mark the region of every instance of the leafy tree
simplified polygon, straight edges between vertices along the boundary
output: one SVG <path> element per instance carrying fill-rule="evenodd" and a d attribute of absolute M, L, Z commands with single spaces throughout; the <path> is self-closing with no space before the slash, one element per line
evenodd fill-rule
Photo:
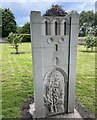
<path fill-rule="evenodd" d="M 26 23 L 25 23 L 23 27 L 18 27 L 17 29 L 17 33 L 18 33 L 21 34 L 19 33 L 24 34 L 30 34 L 30 23 L 28 22 Z"/>
<path fill-rule="evenodd" d="M 19 46 L 20 42 L 21 44 L 22 36 L 21 35 L 10 33 L 8 37 L 8 39 L 9 43 L 13 45 L 16 51 L 16 54 L 19 54 L 18 50 Z"/>
<path fill-rule="evenodd" d="M 95 31 L 95 13 L 94 15 L 93 11 L 86 11 L 88 12 L 82 11 L 80 14 L 80 19 L 79 23 L 80 31 L 80 35 L 85 36 L 89 33 L 87 32 L 90 32 L 93 31 L 91 32 Z"/>
<path fill-rule="evenodd" d="M 26 22 L 22 28 L 22 33 L 30 34 L 30 23 L 28 21 L 27 24 Z"/>
<path fill-rule="evenodd" d="M 0 7 L 0 26 L 2 22 L 2 9 Z"/>
<path fill-rule="evenodd" d="M 96 40 L 92 34 L 91 33 L 89 34 L 88 35 L 85 40 L 85 45 L 87 52 L 90 47 L 92 52 L 93 51 L 93 47 L 97 46 L 96 45 Z"/>
<path fill-rule="evenodd" d="M 14 37 L 13 42 L 15 47 L 16 53 L 16 54 L 20 53 L 18 51 L 19 44 L 20 44 L 22 39 L 21 35 L 14 34 Z"/>
<path fill-rule="evenodd" d="M 95 36 L 97 36 L 97 10 L 95 13 L 95 19 L 94 17 L 95 23 L 94 29 L 95 31 Z"/>
<path fill-rule="evenodd" d="M 82 11 L 80 14 L 80 21 L 79 22 L 81 27 L 84 23 L 93 24 L 94 22 L 94 16 L 95 18 L 93 11 L 86 11 L 88 12 Z"/>
<path fill-rule="evenodd" d="M 8 37 L 7 40 L 12 46 L 13 44 L 13 33 L 11 32 Z"/>
<path fill-rule="evenodd" d="M 56 5 L 52 5 L 50 9 L 48 9 L 44 15 L 45 16 L 66 16 L 67 15 L 67 11 L 66 13 L 65 10 L 61 7 L 63 6 L 59 6 L 57 3 Z"/>
<path fill-rule="evenodd" d="M 2 9 L 0 7 L 0 38 L 2 35 Z"/>
<path fill-rule="evenodd" d="M 2 37 L 7 37 L 11 31 L 12 32 L 15 33 L 16 31 L 17 26 L 16 25 L 15 17 L 11 10 L 9 8 L 7 9 L 2 9 L 2 22 L 3 20 L 2 25 Z"/>
<path fill-rule="evenodd" d="M 17 27 L 16 33 L 17 32 L 19 34 L 23 33 L 22 32 L 22 27 L 18 26 Z"/>

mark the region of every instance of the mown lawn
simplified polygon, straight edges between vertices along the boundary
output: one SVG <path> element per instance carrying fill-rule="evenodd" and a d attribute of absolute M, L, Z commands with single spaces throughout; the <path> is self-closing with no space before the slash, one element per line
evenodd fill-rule
<path fill-rule="evenodd" d="M 77 99 L 79 99 L 82 104 L 86 106 L 86 108 L 88 108 L 91 112 L 95 113 L 95 52 L 85 52 L 85 50 L 86 50 L 84 46 L 78 46 L 77 59 L 77 68 L 76 79 L 77 77 L 76 82 L 76 93 Z"/>
<path fill-rule="evenodd" d="M 23 103 L 25 101 L 30 97 L 33 96 L 33 82 L 32 65 L 31 46 L 31 44 L 29 43 L 23 43 L 20 47 L 19 51 L 22 52 L 22 51 L 26 53 L 24 54 L 20 54 L 16 55 L 14 54 L 10 54 L 10 53 L 15 51 L 12 46 L 11 46 L 8 44 L 0 44 L 1 47 L 2 45 L 2 99 L 3 103 L 2 106 L 2 110 L 3 118 L 9 118 L 14 117 L 12 118 L 20 117 L 20 107 Z M 94 67 L 95 67 L 94 63 L 95 57 L 95 53 L 93 53 L 81 52 L 86 49 L 82 46 L 78 46 L 77 68 L 77 72 L 76 89 L 76 95 L 78 100 L 83 104 L 92 112 L 94 112 L 95 96 L 95 85 L 94 72 L 95 74 Z"/>

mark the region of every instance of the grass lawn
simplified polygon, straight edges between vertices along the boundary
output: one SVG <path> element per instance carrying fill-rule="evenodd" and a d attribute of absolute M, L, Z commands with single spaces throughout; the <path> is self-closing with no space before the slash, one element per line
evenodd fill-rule
<path fill-rule="evenodd" d="M 2 106 L 2 110 L 3 118 L 9 118 L 14 117 L 12 118 L 20 117 L 20 107 L 24 101 L 28 100 L 26 99 L 33 95 L 33 82 L 32 65 L 31 46 L 31 44 L 29 43 L 23 43 L 20 47 L 19 51 L 21 52 L 25 52 L 25 54 L 20 54 L 16 55 L 14 54 L 10 54 L 10 53 L 15 51 L 12 46 L 11 46 L 8 44 L 0 44 L 1 47 L 2 45 L 2 99 L 3 103 Z M 95 67 L 94 63 L 95 57 L 95 53 L 91 53 L 83 52 L 81 51 L 86 49 L 82 46 L 78 46 L 77 68 L 77 72 L 76 89 L 76 95 L 80 102 L 86 106 L 91 112 L 94 112 L 95 94 L 95 85 L 94 72 L 95 74 L 94 67 Z"/>
<path fill-rule="evenodd" d="M 78 46 L 77 59 L 77 64 L 76 79 L 76 96 L 82 104 L 86 106 L 86 108 L 88 108 L 91 112 L 95 113 L 95 52 L 85 52 L 85 50 L 86 50 L 84 46 Z"/>

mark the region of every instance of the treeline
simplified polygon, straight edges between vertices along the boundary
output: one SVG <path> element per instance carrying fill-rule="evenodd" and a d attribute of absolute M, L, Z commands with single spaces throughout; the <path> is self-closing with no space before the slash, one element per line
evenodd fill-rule
<path fill-rule="evenodd" d="M 93 33 L 96 37 L 97 35 L 97 12 L 94 13 L 93 11 L 89 11 L 85 12 L 87 11 L 83 11 L 80 13 L 79 26 L 80 31 L 79 36 L 83 36 L 81 37 L 87 36 L 89 32 Z"/>
<path fill-rule="evenodd" d="M 19 34 L 28 34 L 26 35 L 30 34 L 30 24 L 29 22 L 25 23 L 22 27 L 18 26 L 16 22 L 15 17 L 11 10 L 9 8 L 7 9 L 0 9 L 0 14 L 2 11 L 2 37 L 8 37 L 9 33 L 11 32 Z M 97 13 L 92 12 L 94 11 L 89 11 L 85 12 L 87 11 L 83 11 L 80 13 L 79 28 L 80 32 L 79 30 L 79 36 L 84 37 L 85 35 L 86 37 L 89 32 L 90 32 L 94 34 L 96 37 L 97 35 Z M 54 8 L 54 13 L 57 8 L 58 10 L 59 8 L 58 14 L 59 13 L 62 13 L 64 10 L 59 6 L 57 5 L 54 6 L 54 4 L 50 9 L 49 11 L 49 9 L 45 12 L 48 13 L 48 11 L 52 12 L 53 14 L 53 10 Z M 59 11 L 63 11 L 61 12 L 59 12 Z"/>
<path fill-rule="evenodd" d="M 82 37 L 89 35 L 87 34 L 91 32 L 92 33 L 96 36 L 97 36 L 97 13 L 95 13 L 92 11 L 83 11 L 80 13 L 79 24 L 79 36 Z M 30 23 L 28 22 L 26 23 L 25 23 L 23 27 L 18 27 L 17 30 L 18 33 L 21 33 L 24 34 L 22 33 L 26 34 L 24 33 L 30 34 Z"/>

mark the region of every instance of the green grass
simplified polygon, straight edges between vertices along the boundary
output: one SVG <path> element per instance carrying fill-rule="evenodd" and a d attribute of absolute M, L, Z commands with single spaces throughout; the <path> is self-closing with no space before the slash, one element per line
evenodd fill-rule
<path fill-rule="evenodd" d="M 95 113 L 95 53 L 93 52 L 81 52 L 86 50 L 84 46 L 78 46 L 77 59 L 77 68 L 76 79 L 77 77 L 76 82 L 76 92 L 77 100 L 78 98 L 80 102 L 88 108 L 91 112 Z"/>
<path fill-rule="evenodd" d="M 6 117 L 8 118 L 13 117 L 15 118 L 20 116 L 20 106 L 22 105 L 23 101 L 26 101 L 26 99 L 33 95 L 33 86 L 32 63 L 31 49 L 31 45 L 28 43 L 29 44 L 24 44 L 20 45 L 20 47 L 19 51 L 23 51 L 26 53 L 24 54 L 20 54 L 16 55 L 14 54 L 10 54 L 11 52 L 16 51 L 8 44 L 3 44 L 2 49 L 2 82 L 3 83 L 2 90 L 2 100 L 3 102 L 2 111 L 4 119 Z"/>
<path fill-rule="evenodd" d="M 29 43 L 23 43 L 20 47 L 19 51 L 22 52 L 22 51 L 26 53 L 24 54 L 20 54 L 16 55 L 14 54 L 10 54 L 10 53 L 15 51 L 12 46 L 8 45 L 10 44 L 0 44 L 0 46 L 2 45 L 2 99 L 3 103 L 2 110 L 3 118 L 9 118 L 14 117 L 12 118 L 20 117 L 20 107 L 23 103 L 25 101 L 30 97 L 33 96 L 33 82 L 32 65 L 31 46 L 31 44 Z M 76 89 L 76 95 L 78 100 L 83 104 L 92 112 L 94 112 L 95 88 L 94 70 L 95 64 L 94 66 L 95 54 L 93 53 L 81 52 L 81 51 L 86 49 L 82 46 L 78 46 L 77 68 L 77 72 Z"/>

